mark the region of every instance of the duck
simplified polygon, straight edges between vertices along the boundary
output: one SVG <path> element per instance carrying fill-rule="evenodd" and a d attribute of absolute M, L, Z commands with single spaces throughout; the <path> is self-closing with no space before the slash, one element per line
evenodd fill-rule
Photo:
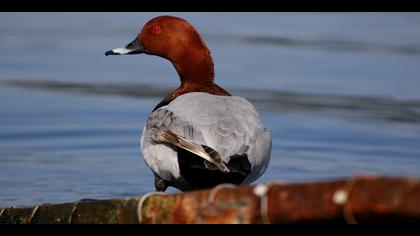
<path fill-rule="evenodd" d="M 233 95 L 215 83 L 214 65 L 210 50 L 196 29 L 187 20 L 174 16 L 163 15 L 151 19 L 143 26 L 135 39 L 124 47 L 112 49 L 105 52 L 105 56 L 114 55 L 122 55 L 143 54 L 156 56 L 169 60 L 178 74 L 180 81 L 180 86 L 174 90 L 156 105 L 147 119 L 140 138 L 141 153 L 146 164 L 154 174 L 154 187 L 157 192 L 165 192 L 169 186 L 182 191 L 188 191 L 215 187 L 222 184 L 247 185 L 253 183 L 262 176 L 267 169 L 271 154 L 272 138 L 269 130 L 262 122 L 259 114 L 254 106 L 245 98 Z"/>

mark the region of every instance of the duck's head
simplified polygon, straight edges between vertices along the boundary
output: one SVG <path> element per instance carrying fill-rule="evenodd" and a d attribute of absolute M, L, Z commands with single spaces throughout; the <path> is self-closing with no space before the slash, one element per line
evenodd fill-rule
<path fill-rule="evenodd" d="M 146 53 L 147 54 L 160 56 L 171 60 L 181 56 L 186 52 L 194 50 L 200 50 L 207 49 L 207 47 L 195 28 L 185 20 L 174 16 L 160 16 L 150 20 L 143 27 L 136 38 L 126 46 L 122 48 L 117 48 L 106 52 L 105 55 L 122 55 Z"/>
<path fill-rule="evenodd" d="M 195 28 L 185 20 L 174 16 L 160 16 L 152 19 L 144 25 L 137 37 L 130 43 L 124 47 L 107 51 L 104 55 L 125 55 L 145 53 L 146 54 L 159 56 L 167 59 L 171 61 L 175 67 L 182 80 L 201 79 L 212 81 L 214 76 L 213 63 L 210 53 L 206 45 Z"/>
<path fill-rule="evenodd" d="M 174 16 L 160 16 L 152 19 L 144 25 L 140 32 L 134 40 L 126 46 L 122 48 L 117 48 L 106 52 L 105 55 L 125 55 L 146 53 L 145 54 L 160 56 L 167 59 L 172 62 L 181 80 L 181 86 L 166 98 L 168 101 L 184 93 L 197 91 L 200 92 L 205 92 L 217 95 L 230 96 L 228 92 L 214 83 L 214 64 L 209 50 L 197 31 L 192 25 L 185 20 Z"/>

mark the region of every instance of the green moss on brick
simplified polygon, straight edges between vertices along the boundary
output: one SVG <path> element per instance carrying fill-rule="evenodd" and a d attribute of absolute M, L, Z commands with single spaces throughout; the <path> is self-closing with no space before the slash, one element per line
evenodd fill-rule
<path fill-rule="evenodd" d="M 0 218 L 0 224 L 27 224 L 31 223 L 31 215 L 33 211 L 34 208 L 6 208 Z"/>
<path fill-rule="evenodd" d="M 38 209 L 32 220 L 33 225 L 34 224 L 66 224 L 70 223 L 72 212 L 75 205 L 74 203 L 66 203 L 68 204 L 48 205 L 41 205 Z"/>

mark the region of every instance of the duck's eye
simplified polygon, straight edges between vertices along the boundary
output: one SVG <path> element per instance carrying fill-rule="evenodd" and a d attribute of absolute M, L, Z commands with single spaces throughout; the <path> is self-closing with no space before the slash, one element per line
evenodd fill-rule
<path fill-rule="evenodd" d="M 152 25 L 151 31 L 154 33 L 159 33 L 160 31 L 160 27 L 158 25 L 154 25 L 153 27 Z"/>

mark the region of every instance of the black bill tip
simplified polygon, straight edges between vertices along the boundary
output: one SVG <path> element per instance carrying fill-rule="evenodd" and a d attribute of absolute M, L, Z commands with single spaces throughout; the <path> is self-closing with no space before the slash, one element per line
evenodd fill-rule
<path fill-rule="evenodd" d="M 117 54 L 111 50 L 110 50 L 105 52 L 105 56 L 112 55 L 119 55 Z"/>

